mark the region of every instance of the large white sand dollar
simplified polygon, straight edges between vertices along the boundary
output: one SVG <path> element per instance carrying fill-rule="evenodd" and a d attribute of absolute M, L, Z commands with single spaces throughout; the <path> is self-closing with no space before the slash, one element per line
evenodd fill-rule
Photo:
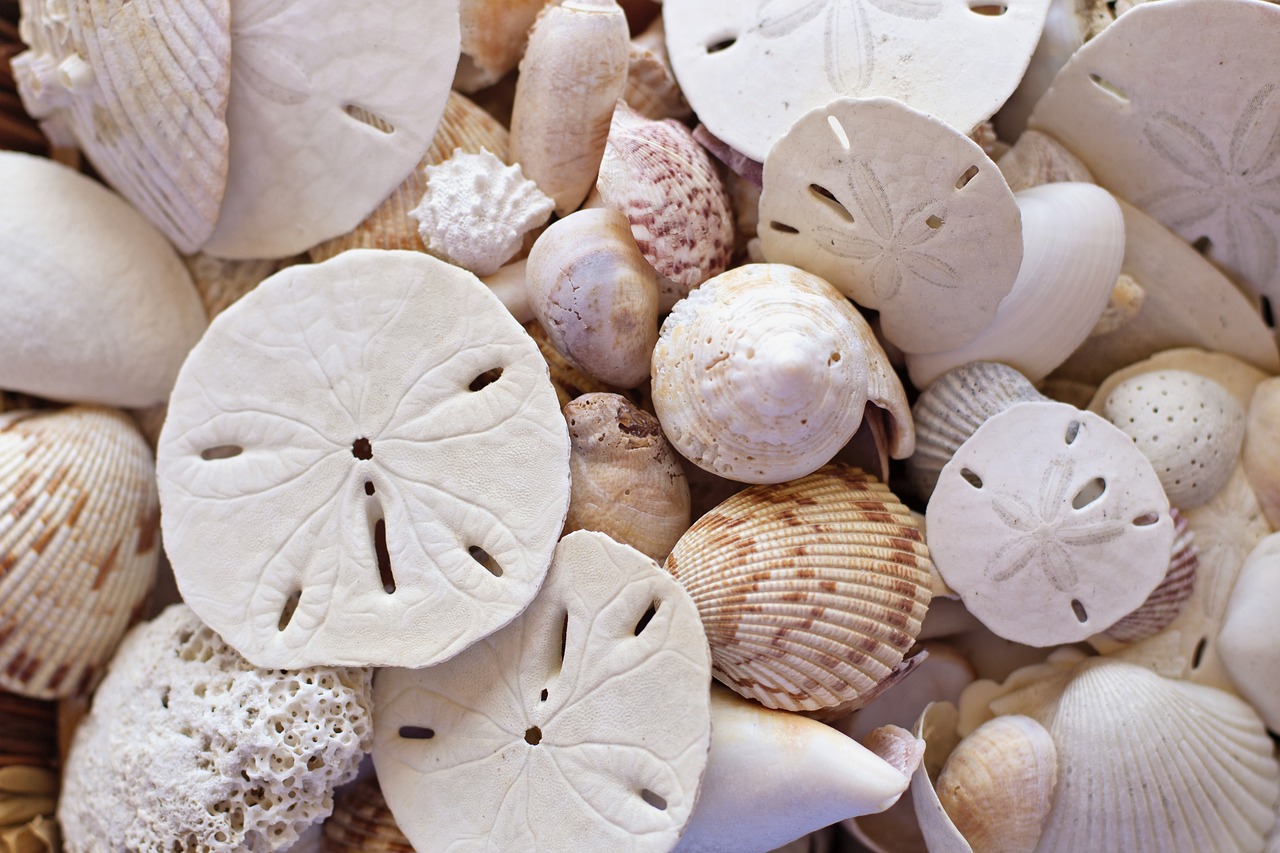
<path fill-rule="evenodd" d="M 194 611 L 257 667 L 292 668 L 323 664 L 425 666 L 445 659 L 513 619 L 533 598 L 545 575 L 567 508 L 569 439 L 544 362 L 527 334 L 474 275 L 420 253 L 355 249 L 322 264 L 291 267 L 268 279 L 217 318 L 180 372 L 157 455 L 164 537 L 181 592 Z"/>

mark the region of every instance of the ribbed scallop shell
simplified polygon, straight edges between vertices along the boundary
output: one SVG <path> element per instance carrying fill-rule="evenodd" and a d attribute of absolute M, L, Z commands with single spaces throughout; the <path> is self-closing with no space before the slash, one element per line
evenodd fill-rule
<path fill-rule="evenodd" d="M 1019 402 L 1048 400 L 1015 368 L 993 362 L 971 362 L 944 373 L 920 394 L 912 409 L 916 432 L 916 450 L 906 463 L 908 477 L 915 494 L 924 501 L 932 494 L 942 469 L 960 446 L 990 417 Z"/>
<path fill-rule="evenodd" d="M 663 309 L 667 309 L 699 284 L 727 269 L 734 246 L 734 222 L 729 196 L 708 153 L 696 142 L 687 127 L 673 120 L 653 121 L 622 103 L 615 110 L 596 186 L 605 205 L 621 211 L 630 220 L 632 233 L 645 258 L 668 282 L 663 284 Z"/>
<path fill-rule="evenodd" d="M 631 42 L 629 52 L 629 66 L 626 87 L 623 98 L 631 108 L 650 119 L 687 118 L 691 111 L 665 58 L 665 52 L 659 54 L 657 46 L 651 46 L 636 39 Z M 661 18 L 655 20 L 659 30 L 659 45 L 661 38 Z"/>
<path fill-rule="evenodd" d="M 266 278 L 298 259 L 266 259 L 232 260 L 220 259 L 202 253 L 184 258 L 207 315 L 210 320 L 255 287 Z"/>
<path fill-rule="evenodd" d="M 1169 568 L 1165 577 L 1140 607 L 1111 626 L 1105 633 L 1118 642 L 1134 643 L 1157 634 L 1176 619 L 1194 590 L 1199 563 L 1199 553 L 1189 521 L 1175 508 L 1171 508 L 1170 513 L 1174 521 L 1175 534 Z"/>
<path fill-rule="evenodd" d="M 928 555 L 922 533 L 909 512 L 882 483 L 856 469 L 833 464 L 799 480 L 779 485 L 748 487 L 703 516 L 679 539 L 665 567 L 682 582 L 698 606 L 711 647 L 714 675 L 732 689 L 771 708 L 798 711 L 855 709 L 875 686 L 890 675 L 914 640 L 929 604 Z"/>
<path fill-rule="evenodd" d="M 325 821 L 323 850 L 327 853 L 413 853 L 414 848 L 400 830 L 383 796 L 376 777 L 367 777 L 337 796 L 333 814 Z"/>
<path fill-rule="evenodd" d="M 227 181 L 229 138 L 226 117 L 230 87 L 230 4 L 226 2 L 179 2 L 175 0 L 134 0 L 124 3 L 107 0 L 23 0 L 20 33 L 31 49 L 14 59 L 14 72 L 25 107 L 35 117 L 48 120 L 45 129 L 67 137 L 60 144 L 78 144 L 102 176 L 134 205 L 183 252 L 194 252 L 213 232 Z"/>
<path fill-rule="evenodd" d="M 1036 719 L 1050 731 L 1058 751 L 1059 766 L 1070 770 L 1060 775 L 1052 809 L 1037 849 L 1038 853 L 1123 850 L 1129 853 L 1184 851 L 1259 853 L 1275 820 L 1278 768 L 1272 743 L 1255 711 L 1239 698 L 1216 689 L 1162 677 L 1144 667 L 1106 657 L 1094 658 L 991 703 L 997 713 L 1023 713 Z"/>
<path fill-rule="evenodd" d="M 127 415 L 105 408 L 77 407 L 48 411 L 10 411 L 0 416 L 0 688 L 35 698 L 56 698 L 84 692 L 92 686 L 128 625 L 139 617 L 157 568 L 159 511 L 153 459 L 144 439 Z"/>
<path fill-rule="evenodd" d="M 421 201 L 426 187 L 425 167 L 443 163 L 459 148 L 465 153 L 477 154 L 485 148 L 505 163 L 509 161 L 509 133 L 499 122 L 465 96 L 451 90 L 448 96 L 443 116 L 427 152 L 405 180 L 357 227 L 346 234 L 322 242 L 307 251 L 311 261 L 317 264 L 349 249 L 358 248 L 398 249 L 425 251 L 418 232 L 418 222 L 408 215 Z"/>

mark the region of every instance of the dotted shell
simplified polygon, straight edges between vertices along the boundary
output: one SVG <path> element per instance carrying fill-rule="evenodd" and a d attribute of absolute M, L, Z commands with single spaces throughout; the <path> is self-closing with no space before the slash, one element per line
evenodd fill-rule
<path fill-rule="evenodd" d="M 710 643 L 715 677 L 739 693 L 769 707 L 787 710 L 854 709 L 894 670 L 914 641 L 929 603 L 928 556 L 922 533 L 908 511 L 883 484 L 859 470 L 832 464 L 805 478 L 777 486 L 753 486 L 733 496 L 697 521 L 676 545 L 665 567 L 686 586 L 698 607 Z"/>

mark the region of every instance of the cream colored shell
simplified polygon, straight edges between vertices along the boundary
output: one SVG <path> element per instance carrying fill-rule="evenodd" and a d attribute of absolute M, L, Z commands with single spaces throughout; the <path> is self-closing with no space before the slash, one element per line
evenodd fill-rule
<path fill-rule="evenodd" d="M 1280 444 L 1275 439 L 1275 431 L 1280 422 L 1280 378 L 1270 377 L 1257 385 L 1249 402 L 1244 441 L 1241 456 L 1244 471 L 1272 528 L 1280 528 Z"/>
<path fill-rule="evenodd" d="M 333 813 L 325 821 L 323 827 L 323 853 L 412 853 L 412 845 L 400 830 L 382 794 L 376 777 L 370 775 L 340 792 L 336 798 Z"/>
<path fill-rule="evenodd" d="M 528 33 L 540 10 L 547 4 L 548 0 L 461 0 L 459 5 L 462 54 L 453 85 L 463 92 L 473 92 L 496 83 L 517 65 L 528 39 Z"/>
<path fill-rule="evenodd" d="M 655 410 L 671 443 L 690 461 L 720 476 L 752 483 L 781 482 L 808 474 L 827 462 L 856 433 L 867 403 L 886 408 L 890 416 L 890 454 L 898 459 L 910 454 L 915 441 L 904 390 L 866 321 L 833 286 L 811 274 L 779 263 L 741 266 L 709 280 L 676 305 L 664 323 L 653 356 L 653 396 Z"/>
<path fill-rule="evenodd" d="M 1017 140 L 997 161 L 997 166 L 1005 177 L 1011 190 L 1015 192 L 1048 183 L 1063 182 L 1093 183 L 1093 176 L 1081 161 L 1050 136 L 1033 130 L 1027 130 L 1020 135 Z M 1058 0 L 1060 6 L 1076 0 Z"/>
<path fill-rule="evenodd" d="M 1274 615 L 1275 602 L 1280 598 L 1280 534 L 1272 534 L 1257 545 L 1246 560 L 1234 585 L 1218 637 L 1218 650 L 1224 665 L 1242 696 L 1251 703 L 1270 729 L 1280 731 L 1280 635 Z"/>

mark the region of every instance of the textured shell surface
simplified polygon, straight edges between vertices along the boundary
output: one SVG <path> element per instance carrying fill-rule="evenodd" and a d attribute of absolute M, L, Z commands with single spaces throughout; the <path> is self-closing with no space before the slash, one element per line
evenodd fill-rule
<path fill-rule="evenodd" d="M 371 851 L 378 853 L 414 853 L 414 848 L 400 830 L 382 794 L 376 778 L 370 776 L 337 794 L 333 814 L 324 821 L 324 850 L 328 853 L 364 853 Z"/>
<path fill-rule="evenodd" d="M 1182 611 L 1194 591 L 1200 559 L 1194 533 L 1187 518 L 1175 507 L 1171 507 L 1170 513 L 1174 520 L 1175 535 L 1168 570 L 1164 578 L 1139 608 L 1119 620 L 1106 630 L 1107 636 L 1121 643 L 1135 643 L 1155 635 L 1175 620 Z"/>
<path fill-rule="evenodd" d="M 453 85 L 463 91 L 472 92 L 495 83 L 505 74 L 516 66 L 525 47 L 529 30 L 541 10 L 549 0 L 460 0 L 459 6 L 462 55 Z"/>
<path fill-rule="evenodd" d="M 627 217 L 639 248 L 651 265 L 664 279 L 662 307 L 667 310 L 692 289 L 727 268 L 733 251 L 734 221 L 729 195 L 709 155 L 685 126 L 673 120 L 648 120 L 622 102 L 615 110 L 596 185 L 604 205 L 620 210 Z"/>
<path fill-rule="evenodd" d="M 102 0 L 22 0 L 21 35 L 31 49 L 13 60 L 14 75 L 28 113 L 56 124 L 60 131 L 71 135 L 101 175 L 127 198 L 184 253 L 195 251 L 213 232 L 226 185 L 230 155 L 227 114 L 231 83 L 231 14 L 229 1 L 181 3 L 170 0 L 142 0 L 123 4 Z"/>
<path fill-rule="evenodd" d="M 919 526 L 886 486 L 858 470 L 834 464 L 790 483 L 745 488 L 696 521 L 678 542 L 665 564 L 694 597 L 706 628 L 716 677 L 739 693 L 772 708 L 788 710 L 853 709 L 869 699 L 875 687 L 899 665 L 918 632 L 929 603 L 928 555 Z"/>
<path fill-rule="evenodd" d="M 487 149 L 476 154 L 457 151 L 442 164 L 425 167 L 426 188 L 420 204 L 408 214 L 419 221 L 419 233 L 429 253 L 481 276 L 493 274 L 519 251 L 526 233 L 547 222 L 555 203 L 542 193 L 535 184 L 524 177 L 518 165 L 507 166 Z"/>
<path fill-rule="evenodd" d="M 38 698 L 54 698 L 87 692 L 96 682 L 122 635 L 140 616 L 155 576 L 159 552 L 159 510 L 151 451 L 131 420 L 121 412 L 104 408 L 74 407 L 43 411 L 12 410 L 0 415 L 0 689 Z"/>
<path fill-rule="evenodd" d="M 1020 207 L 997 167 L 971 138 L 937 118 L 889 98 L 839 98 L 801 116 L 771 149 L 764 164 L 759 233 L 766 260 L 796 265 L 825 278 L 861 306 L 879 311 L 880 332 L 891 344 L 907 352 L 933 352 L 957 348 L 976 337 L 994 318 L 999 304 L 1015 285 L 1023 255 Z"/>
<path fill-rule="evenodd" d="M 706 282 L 679 302 L 663 324 L 653 355 L 653 403 L 667 437 L 686 458 L 717 475 L 746 482 L 780 482 L 808 474 L 830 460 L 857 431 L 867 402 L 886 408 L 890 416 L 890 455 L 900 459 L 910 453 L 915 441 L 905 392 L 867 322 L 833 286 L 811 274 L 779 263 L 737 267 Z"/>
<path fill-rule="evenodd" d="M 637 112 L 651 119 L 684 119 L 690 116 L 691 110 L 670 67 L 665 48 L 665 36 L 661 17 L 657 17 L 645 31 L 631 41 L 627 82 L 623 98 Z"/>
<path fill-rule="evenodd" d="M 1232 354 L 1206 351 L 1197 347 L 1180 347 L 1157 353 L 1146 359 L 1129 365 L 1113 373 L 1100 383 L 1088 406 L 1090 411 L 1101 413 L 1103 405 L 1116 386 L 1138 375 L 1163 370 L 1185 371 L 1199 375 L 1225 388 L 1244 407 L 1248 409 L 1256 387 L 1269 377 L 1267 373 Z"/>
<path fill-rule="evenodd" d="M 240 261 L 219 259 L 202 253 L 183 258 L 210 320 L 255 287 L 262 281 L 287 265 L 291 261 L 271 260 L 248 260 Z"/>
<path fill-rule="evenodd" d="M 1048 729 L 1058 750 L 1059 765 L 1072 771 L 1060 775 L 1052 808 L 1037 850 L 1041 853 L 1112 849 L 1147 851 L 1192 850 L 1259 853 L 1274 822 L 1279 770 L 1272 744 L 1257 713 L 1239 698 L 1213 688 L 1166 678 L 1142 666 L 1106 657 L 1090 658 L 992 702 L 996 713 L 1022 713 L 1035 719 Z"/>
<path fill-rule="evenodd" d="M 1005 177 L 1011 190 L 1016 192 L 1046 183 L 1063 182 L 1093 183 L 1093 176 L 1079 159 L 1050 136 L 1037 131 L 1027 130 L 1020 135 L 1017 140 L 997 161 L 997 166 Z"/>

